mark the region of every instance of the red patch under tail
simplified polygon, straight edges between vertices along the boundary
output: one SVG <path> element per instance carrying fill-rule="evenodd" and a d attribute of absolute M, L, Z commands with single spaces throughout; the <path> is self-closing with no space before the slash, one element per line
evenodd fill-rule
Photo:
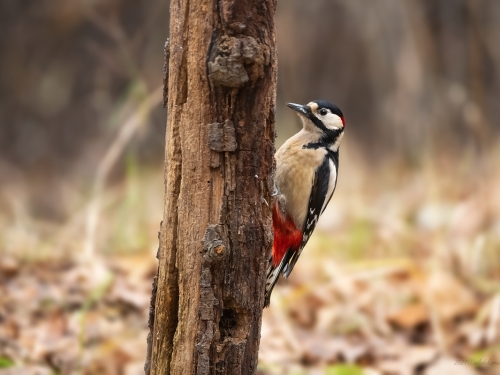
<path fill-rule="evenodd" d="M 302 229 L 297 229 L 293 221 L 287 216 L 283 216 L 280 212 L 276 201 L 273 208 L 273 220 L 274 240 L 272 252 L 273 262 L 274 268 L 278 265 L 287 251 L 290 249 L 296 251 L 300 245 L 302 240 Z"/>

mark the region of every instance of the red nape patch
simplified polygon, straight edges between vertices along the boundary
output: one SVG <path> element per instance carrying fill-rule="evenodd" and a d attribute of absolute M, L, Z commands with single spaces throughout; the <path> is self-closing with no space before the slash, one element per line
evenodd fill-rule
<path fill-rule="evenodd" d="M 296 227 L 293 221 L 288 217 L 284 217 L 280 212 L 276 201 L 273 208 L 273 218 L 274 240 L 272 252 L 273 264 L 276 267 L 280 262 L 286 252 L 290 249 L 294 251 L 298 249 L 302 241 L 302 231 Z"/>
<path fill-rule="evenodd" d="M 344 117 L 341 117 L 341 121 L 342 121 L 344 128 L 345 126 L 345 122 Z"/>

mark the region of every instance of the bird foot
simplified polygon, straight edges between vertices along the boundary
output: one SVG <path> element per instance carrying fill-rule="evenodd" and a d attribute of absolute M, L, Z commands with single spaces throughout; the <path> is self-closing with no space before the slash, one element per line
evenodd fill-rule
<path fill-rule="evenodd" d="M 279 191 L 276 185 L 274 185 L 274 189 L 272 195 L 271 193 L 271 197 L 277 196 L 279 193 Z"/>

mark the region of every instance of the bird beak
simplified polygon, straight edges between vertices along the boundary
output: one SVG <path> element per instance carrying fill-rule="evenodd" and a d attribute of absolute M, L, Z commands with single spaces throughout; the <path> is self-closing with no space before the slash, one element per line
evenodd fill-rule
<path fill-rule="evenodd" d="M 306 117 L 309 115 L 310 109 L 307 105 L 301 105 L 293 103 L 286 103 L 287 106 L 296 111 L 300 114 L 306 116 Z"/>

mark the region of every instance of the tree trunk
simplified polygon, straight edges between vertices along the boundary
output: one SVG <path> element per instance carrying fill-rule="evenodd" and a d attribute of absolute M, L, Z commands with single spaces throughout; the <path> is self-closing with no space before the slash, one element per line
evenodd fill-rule
<path fill-rule="evenodd" d="M 253 374 L 256 368 L 263 305 L 266 267 L 272 240 L 270 197 L 273 190 L 274 119 L 276 80 L 276 62 L 274 22 L 275 0 L 201 0 L 195 1 L 177 0 L 171 2 L 170 43 L 166 45 L 167 69 L 166 89 L 168 113 L 165 158 L 165 197 L 164 216 L 160 231 L 159 268 L 153 287 L 151 305 L 146 374 Z"/>

